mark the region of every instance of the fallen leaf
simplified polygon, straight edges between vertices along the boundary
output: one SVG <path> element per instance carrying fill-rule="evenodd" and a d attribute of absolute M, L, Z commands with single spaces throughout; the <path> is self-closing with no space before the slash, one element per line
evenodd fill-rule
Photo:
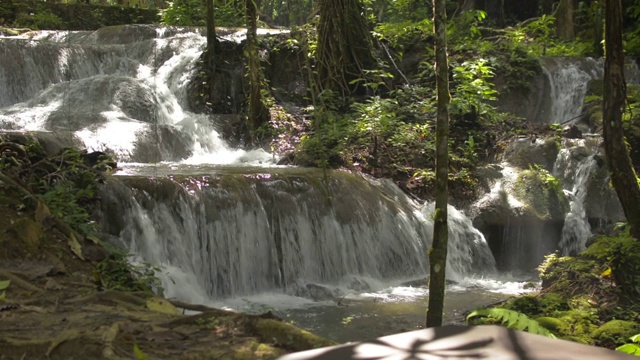
<path fill-rule="evenodd" d="M 174 315 L 181 315 L 181 312 L 173 305 L 165 299 L 155 297 L 147 300 L 146 305 L 148 309 L 161 313 L 165 314 Z"/>
<path fill-rule="evenodd" d="M 75 255 L 82 260 L 86 260 L 82 254 L 82 248 L 80 244 L 73 233 L 70 233 L 69 236 L 68 245 L 69 243 L 70 248 Z"/>

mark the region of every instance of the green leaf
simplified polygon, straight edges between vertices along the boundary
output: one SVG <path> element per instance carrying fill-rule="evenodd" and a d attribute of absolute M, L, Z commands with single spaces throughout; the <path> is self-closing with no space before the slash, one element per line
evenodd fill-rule
<path fill-rule="evenodd" d="M 640 356 L 640 346 L 637 344 L 624 344 L 624 345 L 617 347 L 616 350 L 622 352 L 633 355 Z"/>
<path fill-rule="evenodd" d="M 0 291 L 8 288 L 11 282 L 10 280 L 4 280 L 0 281 Z"/>
<path fill-rule="evenodd" d="M 640 343 L 640 334 L 637 334 L 633 336 L 629 339 L 633 342 L 636 343 Z"/>
<path fill-rule="evenodd" d="M 552 338 L 556 337 L 548 330 L 542 326 L 535 320 L 531 319 L 524 314 L 511 310 L 499 308 L 491 308 L 489 309 L 482 309 L 474 311 L 467 316 L 467 321 L 475 317 L 490 317 L 496 319 L 507 326 L 507 328 L 514 329 L 521 331 L 525 330 L 531 333 L 546 336 Z"/>
<path fill-rule="evenodd" d="M 0 302 L 2 302 L 6 301 L 6 293 L 4 290 L 1 294 L 0 292 Z"/>
<path fill-rule="evenodd" d="M 145 360 L 149 357 L 138 347 L 138 345 L 134 343 L 133 347 L 133 351 L 135 356 L 137 360 Z"/>

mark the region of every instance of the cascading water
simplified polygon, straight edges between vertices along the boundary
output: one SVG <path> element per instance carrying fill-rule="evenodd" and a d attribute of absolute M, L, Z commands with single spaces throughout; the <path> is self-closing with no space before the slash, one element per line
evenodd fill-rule
<path fill-rule="evenodd" d="M 129 27 L 106 28 L 95 32 L 44 33 L 35 38 L 13 38 L 0 41 L 0 51 L 6 54 L 0 64 L 0 81 L 6 85 L 0 92 L 0 127 L 19 130 L 71 131 L 81 139 L 89 150 L 108 151 L 117 155 L 118 160 L 128 162 L 184 161 L 198 163 L 205 159 L 207 163 L 227 164 L 249 162 L 272 162 L 274 157 L 261 150 L 247 151 L 231 149 L 221 138 L 208 117 L 185 110 L 187 84 L 207 40 L 196 31 L 185 29 L 133 26 Z"/>
<path fill-rule="evenodd" d="M 576 59 L 574 58 L 547 58 L 543 67 L 543 71 L 548 80 L 550 88 L 551 109 L 546 122 L 551 123 L 565 123 L 577 119 L 581 114 L 585 96 L 587 92 L 589 81 L 602 78 L 603 71 L 602 66 L 602 61 L 589 58 Z"/>
<path fill-rule="evenodd" d="M 597 154 L 597 145 L 588 147 L 587 140 L 581 139 L 579 140 L 565 140 L 565 145 L 560 151 L 554 166 L 554 175 L 562 180 L 565 194 L 569 200 L 570 210 L 566 215 L 559 247 L 563 255 L 575 255 L 584 249 L 587 240 L 592 234 L 585 207 L 588 190 L 592 175 L 599 167 L 598 163 L 595 158 Z"/>
<path fill-rule="evenodd" d="M 178 268 L 188 277 L 197 281 L 196 291 L 202 296 L 216 299 L 267 292 L 295 293 L 309 283 L 353 286 L 354 281 L 362 286 L 362 278 L 389 280 L 420 276 L 427 272 L 427 251 L 432 231 L 432 223 L 415 204 L 391 182 L 368 180 L 343 172 L 332 172 L 325 182 L 320 170 L 281 169 L 269 172 L 243 169 L 241 173 L 225 170 L 212 175 L 184 175 L 152 179 L 136 176 L 124 176 L 113 179 L 104 196 L 105 214 L 115 214 L 116 218 L 105 220 L 113 234 L 129 241 L 128 245 L 134 253 L 142 254 L 146 261 Z M 492 274 L 495 268 L 494 260 L 481 233 L 473 228 L 469 219 L 451 207 L 451 248 L 447 272 L 449 279 L 460 280 L 471 275 Z"/>

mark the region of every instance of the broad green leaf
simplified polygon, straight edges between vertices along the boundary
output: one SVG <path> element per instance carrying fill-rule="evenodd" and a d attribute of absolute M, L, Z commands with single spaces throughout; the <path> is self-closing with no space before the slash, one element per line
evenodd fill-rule
<path fill-rule="evenodd" d="M 633 336 L 629 339 L 633 342 L 636 343 L 640 343 L 640 334 L 637 334 Z"/>
<path fill-rule="evenodd" d="M 636 344 L 625 344 L 615 349 L 618 351 L 633 355 L 640 356 L 640 345 Z"/>
<path fill-rule="evenodd" d="M 0 302 L 4 302 L 6 299 L 6 293 L 4 290 L 1 294 L 0 292 Z"/>

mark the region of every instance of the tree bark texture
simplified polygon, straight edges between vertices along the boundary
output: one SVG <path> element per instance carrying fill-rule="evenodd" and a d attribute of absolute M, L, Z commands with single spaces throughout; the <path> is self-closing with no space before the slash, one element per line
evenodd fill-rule
<path fill-rule="evenodd" d="M 640 239 L 640 190 L 625 142 L 622 123 L 622 115 L 625 104 L 626 91 L 624 75 L 624 59 L 622 43 L 622 8 L 620 0 L 607 0 L 606 4 L 605 25 L 605 64 L 604 87 L 603 122 L 603 131 L 606 155 L 608 163 L 612 182 L 622 206 L 631 229 L 631 235 Z"/>
<path fill-rule="evenodd" d="M 556 13 L 556 35 L 561 39 L 570 41 L 575 39 L 574 22 L 574 15 L 575 11 L 574 0 L 561 0 L 558 6 Z"/>
<path fill-rule="evenodd" d="M 206 62 L 207 82 L 209 93 L 208 101 L 213 102 L 215 90 L 214 88 L 215 84 L 216 62 L 216 57 L 218 53 L 217 48 L 217 43 L 215 27 L 214 0 L 205 0 L 207 9 L 207 35 Z"/>
<path fill-rule="evenodd" d="M 269 120 L 269 112 L 262 100 L 262 74 L 259 54 L 257 32 L 257 8 L 255 0 L 246 0 L 247 41 L 247 50 L 249 79 L 248 116 L 252 131 L 254 131 Z"/>
<path fill-rule="evenodd" d="M 320 19 L 318 27 L 318 44 L 316 52 L 316 61 L 318 84 L 321 90 L 331 90 L 343 96 L 347 96 L 358 92 L 358 84 L 351 84 L 352 80 L 365 78 L 365 69 L 373 69 L 375 64 L 373 53 L 373 41 L 367 25 L 366 20 L 363 16 L 364 11 L 359 0 L 320 0 Z"/>
<path fill-rule="evenodd" d="M 443 315 L 445 284 L 445 268 L 447 255 L 448 237 L 447 210 L 448 188 L 448 144 L 449 122 L 449 106 L 450 102 L 448 61 L 447 56 L 446 19 L 445 0 L 434 0 L 433 4 L 436 64 L 435 64 L 437 95 L 436 156 L 436 181 L 435 186 L 436 198 L 434 222 L 434 230 L 432 246 L 429 252 L 430 272 L 428 307 L 426 321 L 426 327 L 442 326 Z"/>

